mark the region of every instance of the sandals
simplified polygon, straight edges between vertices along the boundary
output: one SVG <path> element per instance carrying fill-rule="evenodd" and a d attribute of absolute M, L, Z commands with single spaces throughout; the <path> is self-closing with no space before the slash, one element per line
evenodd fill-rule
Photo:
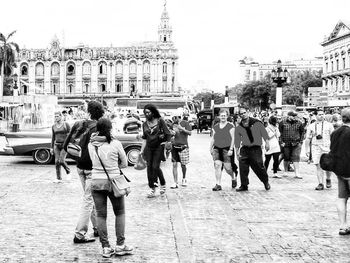
<path fill-rule="evenodd" d="M 339 235 L 349 235 L 350 233 L 350 228 L 340 228 L 339 231 Z"/>

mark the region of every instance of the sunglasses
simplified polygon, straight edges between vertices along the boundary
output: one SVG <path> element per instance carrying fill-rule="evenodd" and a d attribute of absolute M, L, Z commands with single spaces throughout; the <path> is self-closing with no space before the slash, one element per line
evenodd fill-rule
<path fill-rule="evenodd" d="M 240 112 L 239 115 L 243 115 L 247 113 L 248 112 Z"/>

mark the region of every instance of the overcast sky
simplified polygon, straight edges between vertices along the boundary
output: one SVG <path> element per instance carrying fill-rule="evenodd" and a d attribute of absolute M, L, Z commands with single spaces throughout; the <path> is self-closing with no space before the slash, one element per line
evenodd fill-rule
<path fill-rule="evenodd" d="M 246 56 L 252 57 L 259 62 L 268 62 L 279 59 L 284 60 L 295 58 L 311 58 L 322 55 L 322 49 L 320 45 L 325 35 L 329 35 L 339 20 L 350 20 L 350 0 L 317 1 L 313 0 L 297 0 L 291 1 L 271 0 L 167 0 L 167 7 L 173 32 L 173 40 L 179 54 L 179 85 L 188 89 L 200 84 L 210 89 L 223 92 L 225 85 L 232 86 L 240 81 L 238 60 Z M 62 0 L 58 1 L 44 0 L 19 0 L 15 1 L 1 1 L 0 32 L 6 34 L 14 30 L 18 30 L 13 40 L 22 47 L 31 48 L 46 48 L 55 34 L 67 46 L 75 46 L 82 42 L 90 47 L 103 46 L 123 46 L 135 42 L 157 40 L 157 31 L 165 0 Z"/>

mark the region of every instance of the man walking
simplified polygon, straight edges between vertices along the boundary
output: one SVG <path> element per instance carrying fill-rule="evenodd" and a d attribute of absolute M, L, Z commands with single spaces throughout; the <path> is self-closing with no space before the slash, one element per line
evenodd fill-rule
<path fill-rule="evenodd" d="M 293 111 L 289 111 L 287 118 L 281 121 L 279 127 L 281 136 L 280 137 L 280 142 L 284 158 L 284 165 L 285 177 L 287 174 L 290 162 L 293 162 L 294 168 L 295 178 L 302 179 L 299 172 L 299 165 L 300 159 L 301 147 L 304 137 L 305 130 L 304 126 L 300 120 L 296 119 L 297 113 Z"/>
<path fill-rule="evenodd" d="M 77 169 L 83 189 L 83 201 L 79 218 L 75 231 L 73 242 L 76 243 L 86 243 L 95 241 L 95 239 L 87 236 L 89 220 L 91 220 L 94 230 L 94 237 L 98 236 L 96 225 L 96 215 L 94 207 L 94 203 L 91 191 L 91 180 L 92 164 L 88 150 L 88 145 L 92 133 L 96 131 L 96 126 L 97 120 L 103 116 L 104 112 L 103 105 L 96 101 L 89 101 L 87 111 L 89 116 L 87 120 L 76 122 L 72 128 L 64 143 L 64 148 L 67 152 L 67 147 L 72 138 L 74 139 L 80 137 L 81 156 L 77 160 Z"/>
<path fill-rule="evenodd" d="M 315 190 L 324 190 L 324 172 L 320 166 L 320 156 L 324 153 L 328 153 L 330 150 L 330 136 L 334 129 L 333 125 L 324 119 L 325 116 L 324 111 L 318 109 L 316 117 L 316 122 L 312 123 L 308 128 L 306 137 L 305 146 L 306 155 L 309 155 L 310 151 L 310 141 L 311 143 L 311 148 L 312 160 L 316 167 L 316 171 L 319 183 Z M 326 187 L 329 188 L 331 187 L 331 178 L 330 180 L 331 172 L 326 170 Z"/>
<path fill-rule="evenodd" d="M 189 162 L 189 156 L 188 137 L 191 133 L 191 127 L 186 116 L 183 117 L 183 120 L 180 121 L 178 117 L 174 115 L 173 120 L 173 124 L 174 138 L 172 146 L 171 155 L 172 153 L 173 170 L 174 184 L 170 188 L 174 189 L 178 188 L 178 173 L 177 166 L 179 161 L 181 165 L 182 175 L 182 186 L 187 186 L 187 182 L 186 175 L 187 168 L 186 166 Z"/>
<path fill-rule="evenodd" d="M 248 189 L 249 180 L 248 178 L 249 170 L 250 166 L 254 172 L 263 183 L 266 190 L 270 190 L 270 185 L 268 179 L 268 175 L 263 163 L 262 154 L 262 139 L 264 139 L 267 151 L 269 148 L 268 135 L 266 130 L 262 122 L 256 119 L 249 117 L 247 109 L 241 107 L 239 112 L 241 119 L 239 124 L 235 130 L 234 142 L 236 150 L 237 159 L 239 160 L 239 170 L 240 174 L 241 186 L 235 191 L 247 191 Z"/>

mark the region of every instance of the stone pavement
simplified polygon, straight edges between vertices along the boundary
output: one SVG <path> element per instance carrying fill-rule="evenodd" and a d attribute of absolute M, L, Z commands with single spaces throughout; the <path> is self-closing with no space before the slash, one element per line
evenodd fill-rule
<path fill-rule="evenodd" d="M 350 236 L 338 236 L 338 221 L 335 204 L 337 194 L 335 177 L 333 177 L 333 189 L 318 192 L 313 190 L 317 183 L 313 165 L 301 164 L 304 178 L 301 180 L 290 177 L 279 179 L 270 178 L 271 190 L 265 191 L 263 185 L 251 171 L 250 178 L 249 192 L 238 193 L 230 188 L 230 177 L 223 173 L 223 191 L 214 193 L 211 189 L 215 184 L 213 164 L 208 151 L 210 138 L 208 134 L 194 134 L 190 139 L 191 163 L 188 170 L 188 187 L 174 190 L 168 189 L 166 195 L 151 199 L 146 199 L 147 185 L 146 172 L 128 168 L 124 171 L 132 181 L 133 191 L 127 199 L 127 218 L 126 241 L 135 247 L 135 255 L 108 259 L 102 259 L 99 241 L 87 244 L 73 244 L 72 239 L 79 211 L 82 190 L 75 170 L 72 174 L 73 179 L 60 184 L 54 184 L 55 170 L 53 165 L 43 166 L 35 165 L 30 157 L 16 157 L 0 156 L 0 205 L 1 209 L 0 226 L 1 232 L 0 245 L 0 262 L 350 262 Z M 108 226 L 111 243 L 115 242 L 113 231 L 113 212 L 109 204 Z M 169 186 L 172 182 L 171 163 L 169 159 L 162 167 Z"/>

